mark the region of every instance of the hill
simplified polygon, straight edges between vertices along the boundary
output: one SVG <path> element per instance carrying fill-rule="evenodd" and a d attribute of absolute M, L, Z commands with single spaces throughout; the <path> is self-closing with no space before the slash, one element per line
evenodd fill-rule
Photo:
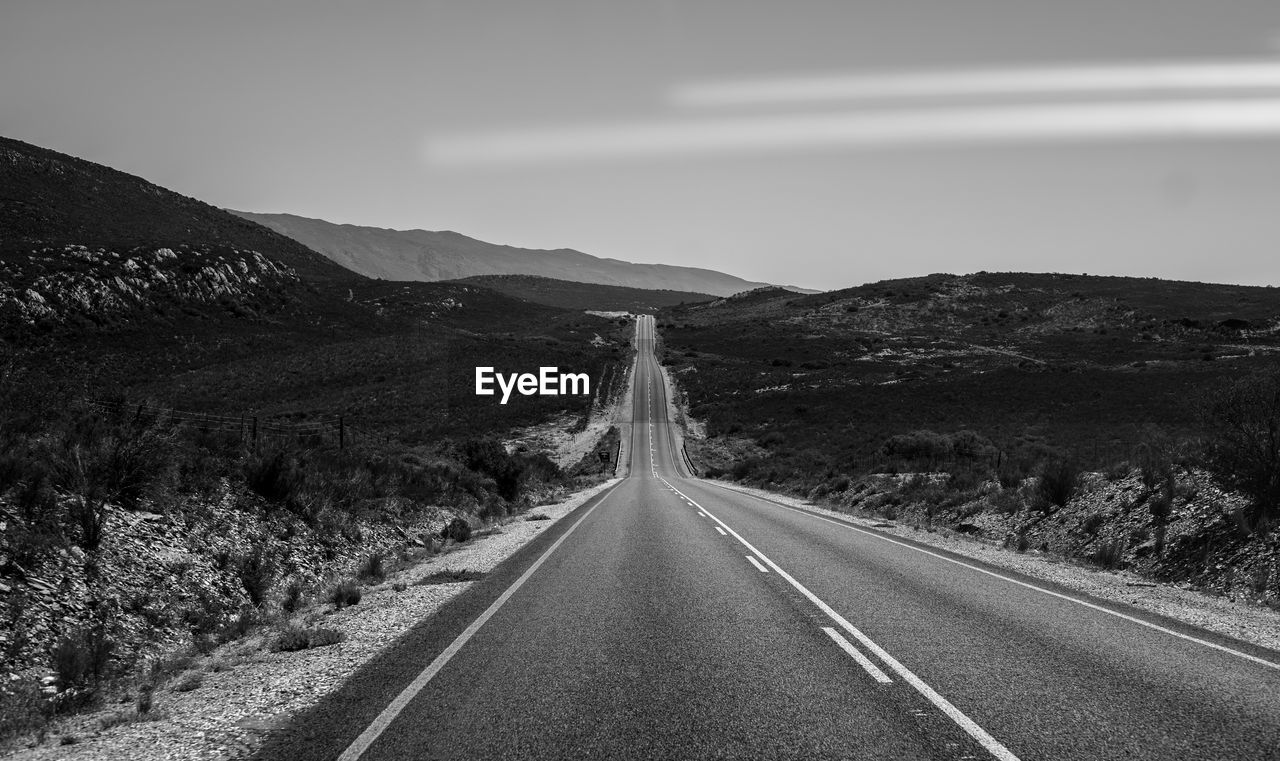
<path fill-rule="evenodd" d="M 10 263 L 36 250 L 75 246 L 91 249 L 106 248 L 117 252 L 138 247 L 177 249 L 185 245 L 223 251 L 257 251 L 312 283 L 357 281 L 361 279 L 290 238 L 195 199 L 181 195 L 124 172 L 16 140 L 0 137 L 0 258 Z"/>
<path fill-rule="evenodd" d="M 807 297 L 770 290 L 666 310 L 659 319 L 667 359 L 690 398 L 693 416 L 707 419 L 712 434 L 789 443 L 758 455 L 762 473 L 810 447 L 827 466 L 849 473 L 881 466 L 881 447 L 890 437 L 920 429 L 977 431 L 1006 453 L 1054 449 L 1092 460 L 1119 456 L 1137 443 L 1145 426 L 1156 425 L 1186 437 L 1197 434 L 1197 404 L 1235 376 L 1274 365 L 1280 357 L 1280 290 L 1142 279 L 1018 273 L 963 276 L 940 275 L 870 284 Z"/>
<path fill-rule="evenodd" d="M 235 211 L 231 212 L 301 242 L 351 270 L 373 278 L 408 281 L 434 281 L 459 279 L 480 275 L 522 274 L 576 282 L 583 282 L 642 289 L 707 293 L 724 296 L 765 285 L 711 270 L 660 264 L 640 264 L 598 257 L 569 249 L 539 250 L 487 243 L 452 231 L 394 230 L 335 223 L 285 214 L 265 214 Z"/>
<path fill-rule="evenodd" d="M 662 290 L 652 290 L 567 281 L 527 275 L 489 275 L 466 278 L 456 281 L 488 288 L 513 297 L 540 304 L 575 310 L 620 311 L 635 313 L 656 313 L 659 309 L 683 304 L 713 301 L 718 297 L 709 294 Z"/>
<path fill-rule="evenodd" d="M 349 271 L 297 242 L 257 224 L 114 169 L 18 141 L 0 138 L 0 369 L 6 393 L 75 396 L 142 396 L 176 408 L 210 413 L 303 419 L 344 414 L 379 432 L 411 442 L 457 433 L 497 433 L 584 405 L 578 400 L 534 400 L 498 414 L 474 395 L 467 363 L 508 366 L 513 363 L 603 367 L 618 361 L 628 335 L 615 321 L 576 313 L 463 283 L 379 282 Z"/>
<path fill-rule="evenodd" d="M 1274 603 L 1276 545 L 1267 528 L 1280 520 L 1275 487 L 1280 469 L 1274 434 L 1280 424 L 1280 289 L 1126 278 L 1019 273 L 897 279 L 804 298 L 768 290 L 664 311 L 659 318 L 665 361 L 686 403 L 688 455 L 703 474 L 798 495 L 812 503 L 923 533 L 962 534 L 1018 552 L 1035 550 L 1113 570 L 1122 569 L 1240 599 Z"/>

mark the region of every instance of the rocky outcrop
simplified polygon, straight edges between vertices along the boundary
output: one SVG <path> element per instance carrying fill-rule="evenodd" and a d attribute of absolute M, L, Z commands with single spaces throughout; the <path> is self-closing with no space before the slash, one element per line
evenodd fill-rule
<path fill-rule="evenodd" d="M 296 271 L 255 251 L 216 247 L 144 248 L 122 252 L 72 245 L 61 248 L 42 248 L 0 263 L 0 325 L 19 329 L 44 324 L 65 324 L 78 318 L 97 323 L 176 307 L 222 303 L 232 309 L 247 313 L 256 304 L 280 300 L 287 288 L 300 282 Z"/>

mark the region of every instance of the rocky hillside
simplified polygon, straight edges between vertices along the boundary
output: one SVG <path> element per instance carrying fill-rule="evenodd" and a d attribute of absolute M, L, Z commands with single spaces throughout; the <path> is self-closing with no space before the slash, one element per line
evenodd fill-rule
<path fill-rule="evenodd" d="M 598 257 L 569 249 L 539 250 L 487 243 L 452 231 L 394 230 L 335 223 L 285 214 L 263 214 L 238 211 L 234 213 L 293 238 L 355 272 L 378 279 L 428 281 L 459 279 L 480 275 L 531 275 L 555 279 L 654 290 L 671 290 L 724 296 L 765 285 L 711 270 L 661 264 L 640 264 Z"/>
<path fill-rule="evenodd" d="M 35 327 L 106 325 L 218 305 L 236 316 L 255 316 L 284 302 L 301 280 L 294 269 L 254 251 L 225 248 L 181 246 L 177 252 L 169 248 L 138 247 L 122 252 L 71 244 L 60 248 L 44 247 L 0 263 L 0 329 L 11 334 Z"/>

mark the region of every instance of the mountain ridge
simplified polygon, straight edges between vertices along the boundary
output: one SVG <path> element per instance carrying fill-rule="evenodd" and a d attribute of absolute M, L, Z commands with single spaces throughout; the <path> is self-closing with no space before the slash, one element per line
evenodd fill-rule
<path fill-rule="evenodd" d="M 710 269 L 678 265 L 637 263 L 588 254 L 574 249 L 532 249 L 482 241 L 455 231 L 399 230 L 333 222 L 290 214 L 268 214 L 228 209 L 230 213 L 262 225 L 299 242 L 363 276 L 391 280 L 453 280 L 482 275 L 531 275 L 554 279 L 651 290 L 667 290 L 723 296 L 770 285 L 751 281 Z"/>

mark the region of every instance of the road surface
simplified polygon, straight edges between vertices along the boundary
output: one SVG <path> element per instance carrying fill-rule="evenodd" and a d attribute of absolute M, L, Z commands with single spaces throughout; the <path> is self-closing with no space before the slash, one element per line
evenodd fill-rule
<path fill-rule="evenodd" d="M 681 457 L 653 348 L 653 318 L 640 319 L 629 477 L 581 507 L 443 609 L 269 743 L 262 759 L 750 758 L 835 759 L 1280 759 L 1280 657 L 1275 653 L 859 527 L 755 498 L 691 476 Z"/>

